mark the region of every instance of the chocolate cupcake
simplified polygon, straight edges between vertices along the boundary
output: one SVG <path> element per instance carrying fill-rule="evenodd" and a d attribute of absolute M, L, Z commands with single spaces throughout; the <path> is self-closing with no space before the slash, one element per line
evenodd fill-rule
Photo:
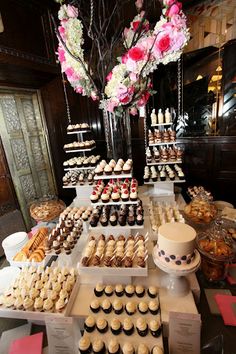
<path fill-rule="evenodd" d="M 148 311 L 148 304 L 145 302 L 143 301 L 138 304 L 138 309 L 141 314 L 146 314 Z"/>
<path fill-rule="evenodd" d="M 151 314 L 156 315 L 159 311 L 159 300 L 157 299 L 153 300 L 151 300 L 148 305 L 149 310 Z"/>
<path fill-rule="evenodd" d="M 100 304 L 98 300 L 93 300 L 90 305 L 90 308 L 92 312 L 97 313 L 100 311 Z"/>
<path fill-rule="evenodd" d="M 126 216 L 122 215 L 121 214 L 118 218 L 118 222 L 120 226 L 125 226 L 126 224 Z"/>
<path fill-rule="evenodd" d="M 135 303 L 130 301 L 131 302 L 127 302 L 125 306 L 125 310 L 127 314 L 131 316 L 132 315 L 136 312 L 136 305 Z"/>
<path fill-rule="evenodd" d="M 134 327 L 133 323 L 130 318 L 125 318 L 123 322 L 123 332 L 128 336 L 132 335 L 134 331 Z"/>
<path fill-rule="evenodd" d="M 89 354 L 91 351 L 91 343 L 89 337 L 88 337 L 84 335 L 79 341 L 79 350 L 81 354 Z"/>
<path fill-rule="evenodd" d="M 108 323 L 106 319 L 102 318 L 98 318 L 96 324 L 97 330 L 101 333 L 106 333 L 108 329 Z"/>
<path fill-rule="evenodd" d="M 157 288 L 154 286 L 150 286 L 147 291 L 147 292 L 149 296 L 149 297 L 154 298 L 157 296 Z"/>
<path fill-rule="evenodd" d="M 144 296 L 145 294 L 145 288 L 141 285 L 136 285 L 135 290 L 136 295 L 140 298 Z"/>
<path fill-rule="evenodd" d="M 142 337 L 145 337 L 148 333 L 148 326 L 144 318 L 139 317 L 136 322 L 136 326 L 138 334 Z"/>
<path fill-rule="evenodd" d="M 117 335 L 121 333 L 122 327 L 120 322 L 119 319 L 115 318 L 113 318 L 110 325 L 111 332 L 115 335 Z"/>
<path fill-rule="evenodd" d="M 122 297 L 124 293 L 124 289 L 122 284 L 117 284 L 115 287 L 115 292 L 116 296 L 121 297 Z"/>
<path fill-rule="evenodd" d="M 135 223 L 135 219 L 134 215 L 130 215 L 127 217 L 127 221 L 129 225 L 129 226 L 133 226 Z"/>
<path fill-rule="evenodd" d="M 108 224 L 108 217 L 106 215 L 102 215 L 100 218 L 100 222 L 102 226 L 106 227 Z"/>
<path fill-rule="evenodd" d="M 149 324 L 149 328 L 152 335 L 152 336 L 157 337 L 159 337 L 161 333 L 161 325 L 159 321 L 155 320 L 151 320 Z"/>
<path fill-rule="evenodd" d="M 108 344 L 108 354 L 119 354 L 120 352 L 120 346 L 118 342 L 116 341 L 118 340 L 112 339 L 111 339 Z"/>
<path fill-rule="evenodd" d="M 112 311 L 112 307 L 111 303 L 108 299 L 104 299 L 102 303 L 102 306 L 101 306 L 104 313 L 108 314 Z"/>
<path fill-rule="evenodd" d="M 100 297 L 103 295 L 104 289 L 104 285 L 100 283 L 98 283 L 94 289 L 94 292 L 95 296 Z"/>
<path fill-rule="evenodd" d="M 137 354 L 149 354 L 149 349 L 145 344 L 141 343 L 141 345 L 140 343 L 137 350 Z"/>
<path fill-rule="evenodd" d="M 116 226 L 117 224 L 117 213 L 115 212 L 111 214 L 109 220 L 109 221 L 111 225 L 112 226 Z"/>
<path fill-rule="evenodd" d="M 97 339 L 93 341 L 92 346 L 92 350 L 94 354 L 105 354 L 106 350 L 104 342 L 100 339 Z"/>
<path fill-rule="evenodd" d="M 127 285 L 125 288 L 125 293 L 127 297 L 132 297 L 134 294 L 134 290 L 135 292 L 134 286 L 130 284 L 131 285 Z"/>
<path fill-rule="evenodd" d="M 111 296 L 113 295 L 113 287 L 111 285 L 107 285 L 104 290 L 105 295 L 110 297 Z"/>
<path fill-rule="evenodd" d="M 117 301 L 116 299 L 113 303 L 113 309 L 116 315 L 117 314 L 121 314 L 123 311 L 123 305 L 121 301 L 117 299 Z"/>
<path fill-rule="evenodd" d="M 143 215 L 142 214 L 138 214 L 136 217 L 136 224 L 140 226 L 143 225 L 144 221 Z"/>
<path fill-rule="evenodd" d="M 94 331 L 95 327 L 95 321 L 94 317 L 90 316 L 88 316 L 85 321 L 84 325 L 84 329 L 88 332 L 90 333 Z"/>

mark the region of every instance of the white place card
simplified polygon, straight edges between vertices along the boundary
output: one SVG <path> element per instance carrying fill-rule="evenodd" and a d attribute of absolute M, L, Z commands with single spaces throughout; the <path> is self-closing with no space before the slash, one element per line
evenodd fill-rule
<path fill-rule="evenodd" d="M 76 328 L 76 324 L 73 318 L 65 317 L 58 318 L 52 317 L 48 317 L 45 322 L 46 322 L 46 326 L 48 342 L 48 354 L 78 354 L 77 344 L 80 336 L 80 331 Z"/>
<path fill-rule="evenodd" d="M 199 314 L 195 314 L 174 312 L 169 312 L 169 354 L 200 354 L 200 344 L 201 322 L 201 318 Z"/>

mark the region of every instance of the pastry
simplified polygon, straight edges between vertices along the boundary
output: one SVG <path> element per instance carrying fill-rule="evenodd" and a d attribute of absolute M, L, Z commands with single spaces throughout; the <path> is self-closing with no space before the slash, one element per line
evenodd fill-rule
<path fill-rule="evenodd" d="M 133 315 L 136 311 L 136 304 L 133 302 L 130 301 L 126 303 L 125 308 L 127 314 L 129 315 Z"/>
<path fill-rule="evenodd" d="M 24 301 L 22 297 L 21 296 L 17 296 L 14 302 L 14 308 L 18 310 L 23 310 L 24 306 L 23 308 L 23 303 Z M 4 296 L 1 302 L 4 303 Z"/>
<path fill-rule="evenodd" d="M 121 301 L 119 300 L 115 300 L 113 303 L 113 309 L 116 315 L 117 314 L 121 314 L 123 311 L 123 305 Z"/>
<path fill-rule="evenodd" d="M 136 325 L 137 331 L 140 336 L 145 337 L 148 333 L 148 326 L 144 318 L 139 317 L 136 322 Z"/>
<path fill-rule="evenodd" d="M 121 333 L 122 327 L 120 322 L 119 319 L 115 318 L 113 318 L 110 325 L 111 332 L 115 335 L 119 335 L 117 334 Z"/>
<path fill-rule="evenodd" d="M 141 285 L 136 285 L 135 290 L 136 295 L 140 298 L 144 296 L 145 294 L 145 288 Z"/>
<path fill-rule="evenodd" d="M 100 283 L 98 283 L 94 289 L 94 293 L 97 297 L 101 297 L 103 295 L 104 289 L 104 285 Z"/>
<path fill-rule="evenodd" d="M 124 292 L 124 289 L 122 284 L 117 284 L 115 287 L 115 294 L 119 297 L 123 296 Z"/>
<path fill-rule="evenodd" d="M 104 290 L 105 295 L 110 297 L 111 296 L 113 295 L 113 287 L 111 285 L 107 285 Z"/>
<path fill-rule="evenodd" d="M 129 336 L 133 334 L 134 330 L 134 326 L 133 323 L 130 318 L 125 318 L 123 322 L 123 332 L 127 335 Z"/>
<path fill-rule="evenodd" d="M 92 346 L 92 350 L 94 354 L 104 354 L 105 352 L 105 346 L 104 342 L 100 339 L 97 339 L 93 341 Z"/>
<path fill-rule="evenodd" d="M 150 286 L 147 291 L 147 292 L 149 296 L 149 297 L 154 298 L 157 296 L 157 288 L 154 286 Z"/>
<path fill-rule="evenodd" d="M 155 320 L 151 320 L 149 324 L 149 328 L 151 333 L 154 337 L 159 337 L 161 333 L 161 326 L 159 321 Z"/>
<path fill-rule="evenodd" d="M 149 350 L 147 346 L 144 344 L 142 343 L 138 345 L 137 354 L 149 354 Z"/>
<path fill-rule="evenodd" d="M 90 310 L 91 308 L 92 312 L 97 313 L 100 311 L 100 304 L 98 300 L 93 300 L 90 305 Z"/>
<path fill-rule="evenodd" d="M 111 339 L 108 344 L 108 354 L 119 354 L 120 350 L 120 346 L 117 340 L 115 339 Z"/>
<path fill-rule="evenodd" d="M 111 303 L 108 299 L 104 299 L 101 306 L 103 311 L 105 311 L 103 312 L 107 314 L 110 313 L 112 311 L 112 307 Z"/>
<path fill-rule="evenodd" d="M 148 306 L 146 302 L 143 301 L 138 304 L 138 309 L 141 314 L 146 314 L 148 311 Z"/>
<path fill-rule="evenodd" d="M 91 350 L 91 343 L 89 337 L 88 337 L 84 335 L 79 341 L 79 345 L 78 345 L 80 353 L 83 354 L 89 354 Z"/>
<path fill-rule="evenodd" d="M 67 301 L 66 299 L 60 297 L 55 304 L 55 308 L 56 312 L 60 313 L 65 309 Z"/>
<path fill-rule="evenodd" d="M 158 298 L 154 300 L 151 300 L 148 305 L 149 310 L 151 314 L 156 315 L 158 313 L 159 309 L 159 302 Z"/>
<path fill-rule="evenodd" d="M 93 332 L 95 328 L 95 323 L 96 325 L 94 317 L 90 316 L 88 316 L 85 321 L 84 326 L 85 330 L 90 333 L 91 332 Z"/>
<path fill-rule="evenodd" d="M 106 319 L 102 318 L 98 318 L 96 322 L 96 324 L 97 330 L 101 333 L 106 333 L 108 329 L 108 324 Z"/>
<path fill-rule="evenodd" d="M 52 300 L 48 298 L 49 299 L 44 300 L 43 306 L 43 310 L 46 312 L 53 312 L 53 309 L 54 305 Z"/>
<path fill-rule="evenodd" d="M 134 354 L 135 352 L 135 350 L 133 346 L 130 342 L 127 342 L 123 345 L 122 350 L 123 354 Z"/>
<path fill-rule="evenodd" d="M 132 297 L 134 294 L 134 290 L 135 290 L 133 285 L 127 285 L 125 288 L 125 293 L 127 297 Z"/>

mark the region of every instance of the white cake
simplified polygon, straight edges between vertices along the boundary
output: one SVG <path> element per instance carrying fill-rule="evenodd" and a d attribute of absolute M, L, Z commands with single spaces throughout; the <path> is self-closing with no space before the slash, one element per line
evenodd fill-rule
<path fill-rule="evenodd" d="M 159 259 L 165 263 L 168 264 L 168 263 L 177 265 L 179 266 L 189 264 L 194 260 L 195 241 L 196 237 L 196 231 L 190 226 L 183 223 L 179 223 L 167 223 L 159 227 L 158 234 L 158 242 L 157 246 Z"/>

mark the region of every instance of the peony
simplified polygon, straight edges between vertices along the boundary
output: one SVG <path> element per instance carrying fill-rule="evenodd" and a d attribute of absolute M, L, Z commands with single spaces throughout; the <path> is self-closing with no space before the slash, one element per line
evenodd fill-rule
<path fill-rule="evenodd" d="M 114 108 L 118 106 L 119 102 L 117 99 L 110 99 L 109 101 L 108 99 L 107 107 L 107 111 L 111 112 L 112 114 L 114 110 Z"/>
<path fill-rule="evenodd" d="M 150 96 L 150 93 L 147 91 L 143 93 L 137 103 L 137 106 L 140 107 L 145 106 Z"/>
<path fill-rule="evenodd" d="M 66 12 L 67 12 L 68 17 L 73 18 L 77 18 L 78 16 L 78 9 L 75 7 L 71 5 L 68 5 L 67 8 Z"/>
<path fill-rule="evenodd" d="M 164 0 L 163 3 L 164 5 L 169 7 L 170 6 L 175 3 L 176 0 Z"/>
<path fill-rule="evenodd" d="M 186 22 L 185 18 L 177 14 L 171 17 L 171 22 L 175 28 L 180 29 L 180 30 L 186 27 Z"/>
<path fill-rule="evenodd" d="M 93 101 L 99 100 L 98 99 L 98 97 L 95 91 L 92 91 L 91 93 L 91 97 Z"/>
<path fill-rule="evenodd" d="M 131 48 L 128 52 L 128 54 L 129 58 L 136 62 L 137 61 L 139 61 L 143 59 L 144 58 L 144 54 L 145 54 L 143 50 L 141 48 L 137 47 L 135 47 Z"/>
<path fill-rule="evenodd" d="M 65 61 L 65 52 L 62 48 L 58 48 L 58 58 L 60 62 L 61 63 Z"/>
<path fill-rule="evenodd" d="M 135 72 L 137 70 L 137 66 L 136 62 L 129 58 L 128 58 L 126 62 L 126 66 L 129 71 L 131 72 Z"/>
<path fill-rule="evenodd" d="M 112 70 L 106 77 L 106 81 L 110 81 L 112 78 L 112 74 L 113 76 Z"/>
<path fill-rule="evenodd" d="M 74 70 L 70 67 L 65 70 L 65 73 L 67 76 L 69 80 L 75 73 Z"/>
<path fill-rule="evenodd" d="M 166 15 L 166 16 L 171 17 L 174 15 L 179 14 L 179 13 L 182 8 L 182 4 L 180 2 L 176 2 L 167 10 Z"/>
<path fill-rule="evenodd" d="M 169 49 L 170 45 L 170 39 L 169 35 L 166 35 L 162 36 L 158 41 L 157 39 L 156 45 L 161 52 L 163 52 Z"/>
<path fill-rule="evenodd" d="M 122 60 L 122 64 L 126 64 L 126 63 L 128 59 L 128 53 L 125 53 L 122 57 L 121 62 Z"/>
<path fill-rule="evenodd" d="M 129 76 L 130 80 L 135 82 L 135 80 L 136 82 L 138 77 L 137 74 L 136 74 L 132 72 L 129 74 Z"/>
<path fill-rule="evenodd" d="M 182 47 L 184 44 L 186 40 L 186 39 L 185 35 L 181 32 L 176 32 L 173 37 L 172 40 L 171 50 L 173 51 L 177 51 L 182 48 Z"/>

